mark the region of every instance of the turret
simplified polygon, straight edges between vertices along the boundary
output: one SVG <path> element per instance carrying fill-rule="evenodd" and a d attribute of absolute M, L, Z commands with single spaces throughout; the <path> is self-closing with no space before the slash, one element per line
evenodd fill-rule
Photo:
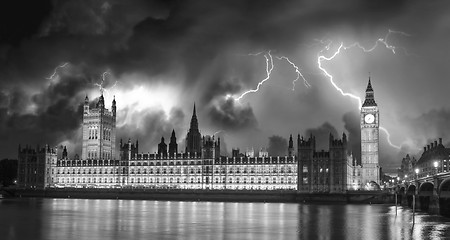
<path fill-rule="evenodd" d="M 158 155 L 163 156 L 167 156 L 167 145 L 166 145 L 164 137 L 161 137 L 161 141 L 158 145 Z"/>
<path fill-rule="evenodd" d="M 112 102 L 112 109 L 113 117 L 116 117 L 116 104 L 115 95 Z"/>
<path fill-rule="evenodd" d="M 84 114 L 88 114 L 89 112 L 89 99 L 87 95 L 86 94 L 84 105 Z"/>
<path fill-rule="evenodd" d="M 103 98 L 103 93 L 102 93 L 97 103 L 96 107 L 103 110 L 105 108 L 104 97 Z"/>
<path fill-rule="evenodd" d="M 177 141 L 176 138 L 174 129 L 173 129 L 170 140 L 169 147 L 169 155 L 172 156 L 176 155 L 178 151 Z"/>
<path fill-rule="evenodd" d="M 288 149 L 288 156 L 290 157 L 294 156 L 294 150 L 293 143 L 292 134 L 290 134 Z"/>
<path fill-rule="evenodd" d="M 62 159 L 67 159 L 68 157 L 67 158 L 68 154 L 67 149 L 65 145 L 62 153 Z"/>

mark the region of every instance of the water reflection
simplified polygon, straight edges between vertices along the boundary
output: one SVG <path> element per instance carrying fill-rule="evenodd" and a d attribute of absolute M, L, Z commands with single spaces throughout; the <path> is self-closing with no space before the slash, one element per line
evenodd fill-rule
<path fill-rule="evenodd" d="M 412 227 L 412 214 L 410 209 L 398 207 L 396 215 L 395 207 L 386 205 L 324 205 L 302 204 L 264 203 L 185 202 L 169 201 L 113 200 L 55 199 L 2 199 L 0 203 L 0 233 L 8 239 L 154 239 L 412 239 L 440 239 L 450 236 L 450 219 L 416 212 L 416 224 Z"/>

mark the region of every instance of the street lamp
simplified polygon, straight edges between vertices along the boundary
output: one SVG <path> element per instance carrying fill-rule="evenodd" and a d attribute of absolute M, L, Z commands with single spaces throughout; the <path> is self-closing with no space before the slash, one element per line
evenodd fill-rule
<path fill-rule="evenodd" d="M 435 170 L 435 174 L 439 173 L 438 172 L 437 167 L 438 169 L 438 161 L 436 161 L 432 164 L 434 164 Z"/>
<path fill-rule="evenodd" d="M 415 223 L 415 209 L 416 201 L 415 197 L 416 199 L 416 195 L 418 192 L 418 177 L 419 169 L 417 168 L 415 169 L 416 177 L 416 186 L 415 193 L 413 195 L 413 226 Z"/>

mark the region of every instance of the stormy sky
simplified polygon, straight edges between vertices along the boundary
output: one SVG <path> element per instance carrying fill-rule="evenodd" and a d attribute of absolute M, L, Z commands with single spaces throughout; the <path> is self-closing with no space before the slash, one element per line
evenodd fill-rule
<path fill-rule="evenodd" d="M 448 94 L 450 87 L 450 3 L 446 1 L 393 1 L 389 0 L 301 1 L 130 1 L 110 0 L 20 1 L 2 5 L 0 19 L 0 158 L 17 158 L 17 145 L 68 145 L 69 156 L 80 152 L 82 105 L 87 94 L 93 106 L 100 96 L 99 83 L 104 89 L 107 108 L 115 95 L 118 111 L 118 138 L 139 140 L 141 152 L 154 152 L 161 135 L 168 139 L 172 130 L 176 131 L 180 149 L 184 149 L 184 141 L 195 101 L 202 135 L 220 135 L 227 149 L 222 149 L 223 155 L 237 147 L 241 149 L 281 145 L 272 141 L 284 142 L 290 136 L 315 134 L 320 149 L 327 149 L 329 132 L 340 138 L 345 131 L 350 141 L 349 150 L 358 158 L 359 144 L 359 104 L 356 98 L 364 98 L 369 72 L 380 112 L 381 125 L 390 132 L 390 141 L 401 149 L 390 145 L 386 132 L 380 132 L 380 161 L 384 170 L 393 172 L 406 152 L 420 157 L 422 147 L 429 141 L 442 137 L 445 144 L 450 146 L 450 110 Z M 297 77 L 296 66 L 306 80 L 300 79 L 293 84 Z M 335 54 L 341 44 L 348 47 Z M 344 96 L 337 88 L 353 96 Z M 251 89 L 259 91 L 241 95 Z"/>

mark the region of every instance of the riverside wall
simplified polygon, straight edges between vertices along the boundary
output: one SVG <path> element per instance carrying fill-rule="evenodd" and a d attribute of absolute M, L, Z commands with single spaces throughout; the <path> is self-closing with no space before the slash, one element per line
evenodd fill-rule
<path fill-rule="evenodd" d="M 11 197 L 31 197 L 54 198 L 74 198 L 97 199 L 125 199 L 148 200 L 165 200 L 188 201 L 210 201 L 233 202 L 275 202 L 298 203 L 371 203 L 377 204 L 388 203 L 395 203 L 395 196 L 386 192 L 369 192 L 357 191 L 342 193 L 300 193 L 296 191 L 262 191 L 240 190 L 189 190 L 167 189 L 75 189 L 65 189 L 17 189 L 9 190 Z"/>

